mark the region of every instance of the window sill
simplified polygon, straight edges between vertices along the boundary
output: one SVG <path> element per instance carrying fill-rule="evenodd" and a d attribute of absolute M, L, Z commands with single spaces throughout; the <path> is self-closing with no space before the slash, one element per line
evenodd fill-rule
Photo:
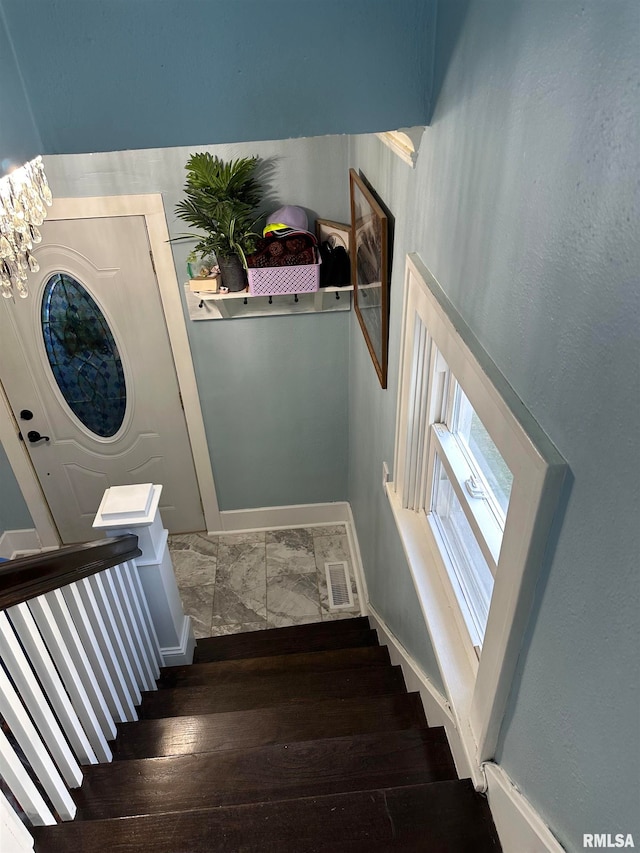
<path fill-rule="evenodd" d="M 484 778 L 477 760 L 477 746 L 470 727 L 470 710 L 478 668 L 478 662 L 464 626 L 460 621 L 459 609 L 437 568 L 438 562 L 441 558 L 427 522 L 413 511 L 404 509 L 392 483 L 386 483 L 386 492 L 407 560 L 432 646 L 435 654 L 453 716 L 452 721 L 458 732 L 465 755 L 468 771 L 477 787 L 484 787 Z"/>

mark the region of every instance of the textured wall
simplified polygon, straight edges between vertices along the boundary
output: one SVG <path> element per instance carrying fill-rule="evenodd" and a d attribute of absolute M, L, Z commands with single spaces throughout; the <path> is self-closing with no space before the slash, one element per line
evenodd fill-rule
<path fill-rule="evenodd" d="M 333 314 L 187 323 L 220 508 L 224 510 L 341 500 L 346 500 L 347 457 L 348 316 Z M 312 220 L 317 216 L 343 221 L 348 215 L 346 151 L 347 136 L 216 146 L 206 148 L 224 159 L 256 154 L 272 165 L 271 196 L 265 207 L 271 211 L 285 202 L 306 207 Z M 171 234 L 175 236 L 190 229 L 173 215 L 176 202 L 181 198 L 185 175 L 184 166 L 193 148 L 176 148 L 83 155 L 64 155 L 45 158 L 47 172 L 54 196 L 65 197 L 162 192 Z M 179 282 L 186 280 L 186 256 L 191 244 L 173 244 Z"/>
<path fill-rule="evenodd" d="M 437 80 L 439 93 L 431 126 L 424 133 L 417 169 L 412 172 L 373 138 L 353 140 L 350 163 L 363 171 L 397 219 L 392 290 L 389 391 L 381 391 L 356 324 L 352 317 L 350 405 L 350 495 L 362 540 L 394 534 L 379 486 L 382 459 L 392 459 L 404 255 L 417 250 L 500 368 L 570 464 L 572 482 L 538 590 L 500 741 L 498 759 L 570 851 L 581 850 L 584 832 L 635 832 L 636 846 L 640 837 L 638 814 L 638 553 L 638 452 L 640 329 L 638 202 L 638 106 L 639 6 L 634 2 L 475 2 L 445 2 L 439 7 Z M 406 566 L 388 563 L 387 553 L 398 549 L 364 544 L 368 581 L 374 604 L 393 618 L 392 630 L 414 637 L 416 613 L 399 613 L 399 603 L 411 597 Z"/>
<path fill-rule="evenodd" d="M 401 13 L 389 0 L 323 0 L 282 0 L 276 5 L 257 0 L 62 0 L 50 4 L 35 0 L 1 0 L 46 154 L 71 153 L 379 131 L 426 123 L 428 118 L 435 2 L 431 0 L 403 0 Z"/>

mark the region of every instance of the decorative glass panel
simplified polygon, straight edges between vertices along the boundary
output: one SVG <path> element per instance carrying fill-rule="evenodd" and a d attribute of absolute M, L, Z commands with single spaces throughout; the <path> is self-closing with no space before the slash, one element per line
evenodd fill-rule
<path fill-rule="evenodd" d="M 126 387 L 121 360 L 113 335 L 101 310 L 83 286 L 68 273 L 57 273 L 50 278 L 45 287 L 42 304 L 41 319 L 46 353 L 56 381 L 66 401 L 73 412 L 86 427 L 102 438 L 113 436 L 122 425 L 126 408 Z"/>

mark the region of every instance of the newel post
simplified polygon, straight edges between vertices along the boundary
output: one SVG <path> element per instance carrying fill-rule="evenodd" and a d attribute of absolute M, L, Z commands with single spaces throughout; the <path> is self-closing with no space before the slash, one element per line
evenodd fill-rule
<path fill-rule="evenodd" d="M 105 530 L 107 536 L 116 536 L 131 532 L 138 536 L 139 547 L 143 553 L 135 560 L 154 624 L 165 666 L 192 663 L 195 644 L 195 639 L 190 617 L 184 614 L 167 543 L 168 531 L 164 528 L 158 507 L 162 485 L 138 484 L 112 487 L 106 490 L 93 523 L 93 528 Z"/>

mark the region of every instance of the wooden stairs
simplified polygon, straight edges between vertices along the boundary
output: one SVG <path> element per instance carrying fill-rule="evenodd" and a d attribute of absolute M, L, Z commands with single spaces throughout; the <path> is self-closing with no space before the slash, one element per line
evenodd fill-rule
<path fill-rule="evenodd" d="M 443 728 L 428 728 L 418 694 L 407 694 L 399 667 L 391 666 L 387 649 L 380 646 L 365 617 L 198 640 L 194 665 L 163 669 L 156 692 L 145 693 L 138 722 L 119 724 L 113 763 L 86 767 L 83 786 L 72 793 L 79 809 L 75 821 L 35 829 L 36 853 L 218 853 L 265 853 L 332 853 L 389 850 L 476 853 L 501 850 L 487 803 L 468 780 L 458 780 Z"/>

